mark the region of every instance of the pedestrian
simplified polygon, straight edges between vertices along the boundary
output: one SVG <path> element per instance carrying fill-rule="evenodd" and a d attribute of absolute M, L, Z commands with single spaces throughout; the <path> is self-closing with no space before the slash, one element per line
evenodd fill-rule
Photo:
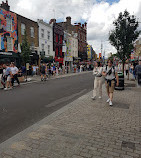
<path fill-rule="evenodd" d="M 56 68 L 54 64 L 53 66 L 53 76 L 55 76 L 56 72 Z"/>
<path fill-rule="evenodd" d="M 139 63 L 135 68 L 135 73 L 138 85 L 139 86 L 141 86 L 141 59 L 139 59 Z"/>
<path fill-rule="evenodd" d="M 59 72 L 58 66 L 56 66 L 56 76 L 58 76 Z"/>
<path fill-rule="evenodd" d="M 1 83 L 3 86 L 3 88 L 5 88 L 6 82 L 6 77 L 5 72 L 6 70 L 3 66 L 1 79 Z"/>
<path fill-rule="evenodd" d="M 12 88 L 14 85 L 14 81 L 16 80 L 18 84 L 19 87 L 20 85 L 20 83 L 18 78 L 18 74 L 19 70 L 18 69 L 13 62 L 12 64 L 11 62 L 11 67 L 12 79 L 11 77 Z"/>
<path fill-rule="evenodd" d="M 123 68 L 122 62 L 120 61 L 119 60 L 118 67 L 118 72 L 122 72 Z"/>
<path fill-rule="evenodd" d="M 125 64 L 125 69 L 126 77 L 128 75 L 129 71 L 129 65 L 127 61 Z"/>
<path fill-rule="evenodd" d="M 4 90 L 8 90 L 12 89 L 11 79 L 12 75 L 11 68 L 10 69 L 10 64 L 5 65 L 7 64 L 3 64 L 3 68 L 5 69 L 5 74 L 6 84 L 6 88 L 4 88 Z"/>
<path fill-rule="evenodd" d="M 102 97 L 102 76 L 103 68 L 101 66 L 100 62 L 95 62 L 93 71 L 93 75 L 95 76 L 94 82 L 94 86 L 93 95 L 92 99 L 95 100 L 97 95 L 97 91 L 100 91 L 98 92 L 99 94 L 99 99 L 103 98 Z"/>
<path fill-rule="evenodd" d="M 133 74 L 135 81 L 136 79 L 135 68 L 138 64 L 137 61 L 134 61 L 133 64 Z"/>
<path fill-rule="evenodd" d="M 113 63 L 111 59 L 108 59 L 108 64 L 104 70 L 103 69 L 103 74 L 105 77 L 105 81 L 106 79 L 105 83 L 107 91 L 108 97 L 109 97 L 107 101 L 107 104 L 108 102 L 111 107 L 113 104 L 112 102 L 113 98 L 113 94 L 115 86 L 115 78 L 117 82 L 116 81 L 116 86 L 120 85 L 119 84 L 119 80 L 117 72 L 113 66 Z"/>
<path fill-rule="evenodd" d="M 43 65 L 41 67 L 41 81 L 46 81 L 46 78 L 47 68 L 44 62 Z"/>
<path fill-rule="evenodd" d="M 80 72 L 84 71 L 83 70 L 83 65 L 80 65 Z"/>

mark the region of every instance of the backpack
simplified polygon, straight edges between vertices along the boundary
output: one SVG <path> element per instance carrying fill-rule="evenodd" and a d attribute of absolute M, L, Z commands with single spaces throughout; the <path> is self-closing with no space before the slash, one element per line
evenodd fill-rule
<path fill-rule="evenodd" d="M 113 65 L 112 68 L 114 71 L 114 76 L 115 74 L 115 67 Z M 107 73 L 107 68 L 108 66 L 106 64 L 106 71 Z"/>
<path fill-rule="evenodd" d="M 41 67 L 41 72 L 45 72 L 45 68 L 46 69 L 44 65 Z"/>

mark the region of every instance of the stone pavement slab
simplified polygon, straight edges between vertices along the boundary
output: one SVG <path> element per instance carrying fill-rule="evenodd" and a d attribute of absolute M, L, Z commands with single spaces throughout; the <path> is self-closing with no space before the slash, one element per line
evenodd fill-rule
<path fill-rule="evenodd" d="M 141 102 L 141 89 L 134 87 L 128 87 L 128 85 L 124 91 L 115 91 L 114 105 L 115 106 L 111 107 L 105 102 L 107 98 L 106 93 L 104 86 L 103 87 L 104 90 L 102 99 L 92 100 L 91 99 L 92 92 L 88 93 L 47 117 L 43 120 L 32 126 L 8 140 L 0 145 L 0 158 L 141 158 Z"/>

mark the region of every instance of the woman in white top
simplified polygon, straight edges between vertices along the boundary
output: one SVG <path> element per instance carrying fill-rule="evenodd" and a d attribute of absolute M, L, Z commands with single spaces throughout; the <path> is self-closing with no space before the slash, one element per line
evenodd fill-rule
<path fill-rule="evenodd" d="M 94 83 L 93 97 L 92 98 L 93 100 L 96 99 L 97 93 L 97 89 L 99 92 L 99 99 L 103 98 L 102 97 L 102 74 L 103 68 L 101 66 L 100 62 L 95 62 L 94 68 L 93 71 L 93 75 L 95 76 Z"/>

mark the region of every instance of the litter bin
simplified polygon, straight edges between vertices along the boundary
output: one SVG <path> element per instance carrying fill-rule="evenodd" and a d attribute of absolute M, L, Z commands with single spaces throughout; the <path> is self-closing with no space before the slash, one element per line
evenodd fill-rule
<path fill-rule="evenodd" d="M 122 72 L 118 72 L 119 82 L 119 86 L 116 86 L 115 84 L 115 90 L 124 90 L 124 74 Z"/>

